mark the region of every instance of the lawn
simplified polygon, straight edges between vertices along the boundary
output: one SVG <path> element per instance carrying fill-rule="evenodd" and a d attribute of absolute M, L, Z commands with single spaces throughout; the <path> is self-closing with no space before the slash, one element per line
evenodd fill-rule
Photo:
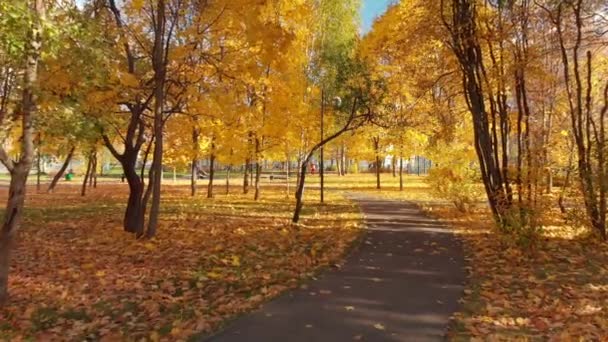
<path fill-rule="evenodd" d="M 79 187 L 63 183 L 54 194 L 36 194 L 32 187 L 26 204 L 27 210 L 14 259 L 10 281 L 11 302 L 0 314 L 0 339 L 29 340 L 125 340 L 168 340 L 185 339 L 217 329 L 227 320 L 256 307 L 261 303 L 308 278 L 323 268 L 337 263 L 360 234 L 360 215 L 357 207 L 338 194 L 330 194 L 324 207 L 311 201 L 304 211 L 302 225 L 292 226 L 289 222 L 292 209 L 291 201 L 286 200 L 284 188 L 268 186 L 262 189 L 262 201 L 254 202 L 251 194 L 242 196 L 240 188 L 233 188 L 230 195 L 219 195 L 210 200 L 201 195 L 191 199 L 188 186 L 165 186 L 159 235 L 150 241 L 138 241 L 121 230 L 122 212 L 126 197 L 126 184 L 105 184 L 93 190 L 85 197 L 79 196 Z"/>

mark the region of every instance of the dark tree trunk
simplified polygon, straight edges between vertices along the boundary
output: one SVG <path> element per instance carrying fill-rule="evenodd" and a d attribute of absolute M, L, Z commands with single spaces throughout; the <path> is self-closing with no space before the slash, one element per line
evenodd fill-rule
<path fill-rule="evenodd" d="M 380 174 L 381 170 L 379 150 L 380 146 L 380 137 L 373 137 L 373 143 L 375 154 L 375 159 L 376 179 L 376 187 L 379 191 L 381 189 L 381 185 Z"/>
<path fill-rule="evenodd" d="M 290 169 L 291 167 L 290 162 L 290 158 L 288 154 L 287 158 L 286 167 L 286 196 L 289 197 L 290 189 Z"/>
<path fill-rule="evenodd" d="M 144 190 L 144 183 L 137 173 L 135 165 L 137 157 L 137 154 L 133 155 L 129 154 L 125 154 L 125 162 L 122 164 L 125 177 L 129 186 L 129 195 L 123 223 L 124 230 L 127 232 L 139 235 L 143 234 L 144 222 L 143 202 L 142 198 Z M 141 167 L 145 169 L 145 165 Z"/>
<path fill-rule="evenodd" d="M 256 137 L 255 142 L 256 169 L 255 176 L 255 189 L 254 200 L 257 200 L 256 201 L 260 199 L 260 183 L 262 168 L 260 152 L 260 147 L 261 143 L 259 139 L 257 138 Z"/>
<path fill-rule="evenodd" d="M 92 168 L 92 186 L 93 188 L 97 188 L 97 179 L 98 159 L 98 155 L 96 151 L 95 153 L 94 160 Z"/>
<path fill-rule="evenodd" d="M 248 194 L 249 190 L 249 171 L 251 160 L 248 158 L 247 158 L 245 163 L 244 170 L 243 189 L 243 194 Z"/>
<path fill-rule="evenodd" d="M 305 178 L 308 164 L 313 154 L 323 146 L 337 138 L 346 132 L 351 131 L 356 129 L 365 123 L 365 121 L 358 121 L 356 115 L 358 107 L 358 100 L 356 97 L 352 105 L 350 116 L 342 128 L 320 142 L 311 149 L 302 162 L 299 173 L 299 180 L 296 192 L 296 204 L 292 221 L 294 223 L 298 223 L 303 205 L 303 198 L 305 182 Z"/>
<path fill-rule="evenodd" d="M 213 192 L 215 169 L 215 144 L 216 143 L 212 142 L 211 147 L 211 152 L 209 158 L 210 169 L 209 170 L 209 179 L 207 193 L 207 198 L 213 198 L 214 196 Z"/>
<path fill-rule="evenodd" d="M 254 165 L 256 165 L 255 180 L 255 189 L 254 200 L 259 200 L 261 195 L 260 188 L 260 184 L 262 168 L 262 163 L 258 162 Z"/>
<path fill-rule="evenodd" d="M 200 131 L 198 127 L 194 127 L 192 133 L 192 140 L 194 155 L 191 162 L 191 197 L 196 195 L 198 175 L 198 155 L 199 143 Z M 197 125 L 197 118 L 193 116 L 194 125 Z"/>
<path fill-rule="evenodd" d="M 403 191 L 404 187 L 403 178 L 403 157 L 401 154 L 399 162 L 399 175 L 400 191 Z"/>
<path fill-rule="evenodd" d="M 232 165 L 231 165 L 229 166 L 228 166 L 226 174 L 226 190 L 225 192 L 227 196 L 230 192 L 230 180 L 232 168 Z"/>
<path fill-rule="evenodd" d="M 296 203 L 294 213 L 292 220 L 293 223 L 297 223 L 299 222 L 301 210 L 303 206 L 303 197 L 305 185 L 305 180 L 309 161 L 312 154 L 305 158 L 301 165 L 299 173 L 299 182 L 298 182 L 295 196 L 296 198 Z"/>
<path fill-rule="evenodd" d="M 61 179 L 66 170 L 70 163 L 75 151 L 76 147 L 72 146 L 64 162 L 59 170 L 55 175 L 52 180 L 47 190 L 47 193 L 51 193 L 54 189 L 59 180 Z"/>
<path fill-rule="evenodd" d="M 153 157 L 152 170 L 154 175 L 152 187 L 152 199 L 148 223 L 148 227 L 146 233 L 146 237 L 150 238 L 156 235 L 160 210 L 163 160 L 163 134 L 164 118 L 163 109 L 165 101 L 165 86 L 166 74 L 167 54 L 165 50 L 165 26 L 166 22 L 165 13 L 165 0 L 157 0 L 156 17 L 154 31 L 153 63 L 154 75 L 154 129 L 155 141 Z"/>
<path fill-rule="evenodd" d="M 90 158 L 91 158 L 91 166 L 89 174 L 89 188 L 93 187 L 93 186 L 95 182 L 96 175 L 97 159 L 97 154 L 96 150 L 94 150 Z"/>
<path fill-rule="evenodd" d="M 38 145 L 37 150 L 37 165 L 36 184 L 36 188 L 38 192 L 41 190 L 41 157 L 42 159 L 41 152 L 42 143 L 41 139 L 41 135 L 42 134 L 38 133 L 37 140 Z"/>
<path fill-rule="evenodd" d="M 92 153 L 88 156 L 87 167 L 85 173 L 83 182 L 81 190 L 81 196 L 85 196 L 86 194 L 86 189 L 89 179 L 91 173 L 91 169 L 93 162 L 93 155 Z"/>
<path fill-rule="evenodd" d="M 197 161 L 198 160 L 194 159 L 191 162 L 191 196 L 195 196 L 196 194 L 197 186 L 198 170 L 197 165 Z"/>
<path fill-rule="evenodd" d="M 8 279 L 10 262 L 13 248 L 14 237 L 20 227 L 24 202 L 25 199 L 27 176 L 29 172 L 26 167 L 28 165 L 24 164 L 15 168 L 11 174 L 11 180 L 9 188 L 9 195 L 6 208 L 2 230 L 0 236 L 0 307 L 8 300 Z"/>

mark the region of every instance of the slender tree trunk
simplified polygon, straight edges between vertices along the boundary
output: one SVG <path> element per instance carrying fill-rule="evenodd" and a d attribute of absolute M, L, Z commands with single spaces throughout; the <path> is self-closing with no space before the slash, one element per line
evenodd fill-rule
<path fill-rule="evenodd" d="M 343 175 L 344 176 L 348 174 L 349 170 L 348 170 L 350 166 L 347 158 L 346 151 L 346 147 L 343 143 L 342 145 L 341 154 L 341 159 Z"/>
<path fill-rule="evenodd" d="M 380 156 L 378 155 L 376 155 L 376 187 L 379 191 L 381 189 L 380 164 Z"/>
<path fill-rule="evenodd" d="M 379 191 L 381 189 L 381 185 L 380 174 L 381 171 L 379 150 L 380 144 L 379 146 L 380 141 L 380 137 L 374 137 L 373 140 L 375 154 L 375 158 L 376 180 L 376 187 Z"/>
<path fill-rule="evenodd" d="M 8 279 L 10 262 L 13 248 L 14 238 L 21 223 L 22 213 L 26 190 L 27 174 L 25 164 L 24 165 L 14 169 L 11 175 L 11 180 L 9 190 L 9 196 L 4 217 L 4 221 L 0 238 L 0 307 L 5 304 L 8 298 Z"/>
<path fill-rule="evenodd" d="M 255 141 L 255 152 L 256 162 L 255 183 L 255 189 L 254 200 L 257 200 L 256 201 L 260 199 L 260 180 L 261 178 L 262 166 L 260 158 L 260 146 L 261 142 L 260 141 L 256 136 Z"/>
<path fill-rule="evenodd" d="M 342 176 L 341 160 L 340 147 L 337 147 L 336 150 L 335 154 L 336 170 L 338 176 Z M 332 158 L 332 167 L 333 165 L 334 160 Z"/>
<path fill-rule="evenodd" d="M 97 180 L 98 174 L 97 176 L 98 162 L 98 155 L 97 150 L 95 153 L 93 166 L 92 173 L 92 184 L 93 188 L 97 188 Z"/>
<path fill-rule="evenodd" d="M 192 141 L 194 153 L 191 163 L 191 197 L 196 195 L 198 175 L 198 159 L 199 141 L 200 131 L 196 125 L 198 120 L 197 117 L 193 117 L 195 127 L 193 128 L 192 135 Z"/>
<path fill-rule="evenodd" d="M 229 165 L 227 169 L 226 176 L 226 194 L 227 196 L 230 192 L 230 179 L 231 175 L 232 165 Z"/>
<path fill-rule="evenodd" d="M 155 142 L 152 168 L 154 176 L 152 187 L 152 200 L 146 237 L 151 238 L 156 234 L 160 209 L 161 190 L 163 159 L 163 129 L 164 123 L 163 114 L 163 110 L 165 99 L 165 87 L 167 55 L 165 49 L 165 26 L 166 22 L 165 13 L 165 0 L 157 0 L 156 18 L 154 32 L 155 39 L 153 53 L 154 83 L 155 87 L 154 94 L 154 126 Z"/>
<path fill-rule="evenodd" d="M 41 135 L 39 132 L 37 138 L 38 142 L 37 155 L 37 169 L 36 182 L 36 186 L 38 193 L 41 189 L 41 148 L 42 146 Z"/>
<path fill-rule="evenodd" d="M 207 198 L 213 198 L 214 196 L 213 192 L 215 169 L 215 144 L 212 140 L 211 148 L 211 152 L 209 158 L 210 170 L 209 174 L 209 178 L 207 194 Z"/>
<path fill-rule="evenodd" d="M 197 162 L 194 158 L 191 162 L 191 196 L 195 196 L 196 195 L 197 183 L 198 174 L 197 170 L 198 170 L 197 166 Z"/>
<path fill-rule="evenodd" d="M 299 182 L 298 182 L 295 196 L 296 198 L 296 204 L 294 214 L 292 221 L 294 224 L 299 222 L 301 210 L 303 206 L 303 198 L 307 168 L 311 155 L 308 155 L 302 163 L 299 173 Z"/>
<path fill-rule="evenodd" d="M 91 153 L 88 158 L 87 167 L 85 173 L 83 182 L 81 190 L 81 196 L 85 196 L 86 195 L 86 191 L 87 183 L 88 183 L 91 172 L 91 169 L 93 161 L 93 154 Z"/>
<path fill-rule="evenodd" d="M 290 191 L 290 159 L 288 154 L 287 158 L 286 167 L 286 195 L 288 198 Z"/>
<path fill-rule="evenodd" d="M 36 114 L 36 105 L 35 86 L 38 74 L 38 65 L 42 40 L 42 19 L 44 15 L 44 0 L 34 0 L 31 9 L 33 17 L 28 38 L 21 107 L 22 132 L 21 147 L 21 155 L 19 160 L 16 164 L 9 158 L 6 152 L 2 148 L 0 158 L 11 174 L 11 179 L 8 191 L 7 205 L 4 213 L 2 229 L 0 231 L 0 307 L 4 305 L 8 298 L 8 276 L 14 238 L 20 227 L 26 192 L 27 178 L 32 166 L 34 154 L 34 125 Z"/>
<path fill-rule="evenodd" d="M 547 167 L 546 170 L 546 190 L 547 194 L 551 194 L 553 191 L 553 175 L 552 171 L 550 167 Z"/>
<path fill-rule="evenodd" d="M 89 188 L 93 187 L 94 181 L 95 176 L 96 178 L 96 170 L 97 158 L 97 154 L 96 150 L 93 150 L 93 151 L 90 158 L 91 160 L 91 164 L 89 174 Z"/>
<path fill-rule="evenodd" d="M 255 175 L 254 168 L 254 163 L 250 163 L 249 167 L 250 181 L 249 179 L 250 184 L 254 185 L 254 179 Z"/>
<path fill-rule="evenodd" d="M 396 156 L 393 155 L 392 158 L 391 162 L 392 166 L 392 174 L 395 179 L 397 175 L 396 173 L 396 169 L 397 165 Z"/>
<path fill-rule="evenodd" d="M 59 170 L 55 175 L 52 180 L 47 190 L 47 193 L 51 193 L 54 189 L 56 185 L 61 178 L 65 172 L 70 163 L 75 151 L 76 147 L 72 146 L 64 162 Z"/>
<path fill-rule="evenodd" d="M 248 194 L 249 190 L 249 166 L 251 162 L 252 161 L 248 158 L 247 157 L 245 164 L 244 170 L 243 189 L 243 194 Z"/>
<path fill-rule="evenodd" d="M 404 156 L 400 155 L 399 166 L 399 175 L 400 191 L 403 191 L 404 189 L 403 176 L 403 157 Z"/>

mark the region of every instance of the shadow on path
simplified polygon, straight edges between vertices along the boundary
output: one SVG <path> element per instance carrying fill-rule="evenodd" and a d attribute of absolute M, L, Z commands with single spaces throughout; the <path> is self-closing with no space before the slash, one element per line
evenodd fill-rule
<path fill-rule="evenodd" d="M 259 310 L 236 320 L 220 333 L 207 339 L 207 341 L 333 341 L 434 341 L 443 339 L 451 315 L 459 308 L 458 301 L 462 294 L 465 277 L 463 253 L 460 244 L 449 230 L 433 219 L 427 217 L 413 204 L 354 195 L 353 199 L 357 201 L 365 214 L 368 231 L 360 247 L 352 253 L 341 269 L 327 272 L 304 288 L 289 292 L 266 304 Z"/>

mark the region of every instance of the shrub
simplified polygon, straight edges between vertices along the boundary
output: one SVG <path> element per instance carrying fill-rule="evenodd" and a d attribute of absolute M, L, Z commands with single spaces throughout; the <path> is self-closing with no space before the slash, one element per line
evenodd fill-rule
<path fill-rule="evenodd" d="M 481 190 L 477 184 L 478 180 L 477 172 L 473 169 L 466 166 L 458 165 L 452 166 L 442 166 L 431 169 L 426 181 L 430 186 L 433 193 L 438 197 L 452 202 L 459 211 L 465 213 L 469 211 L 482 194 Z"/>

